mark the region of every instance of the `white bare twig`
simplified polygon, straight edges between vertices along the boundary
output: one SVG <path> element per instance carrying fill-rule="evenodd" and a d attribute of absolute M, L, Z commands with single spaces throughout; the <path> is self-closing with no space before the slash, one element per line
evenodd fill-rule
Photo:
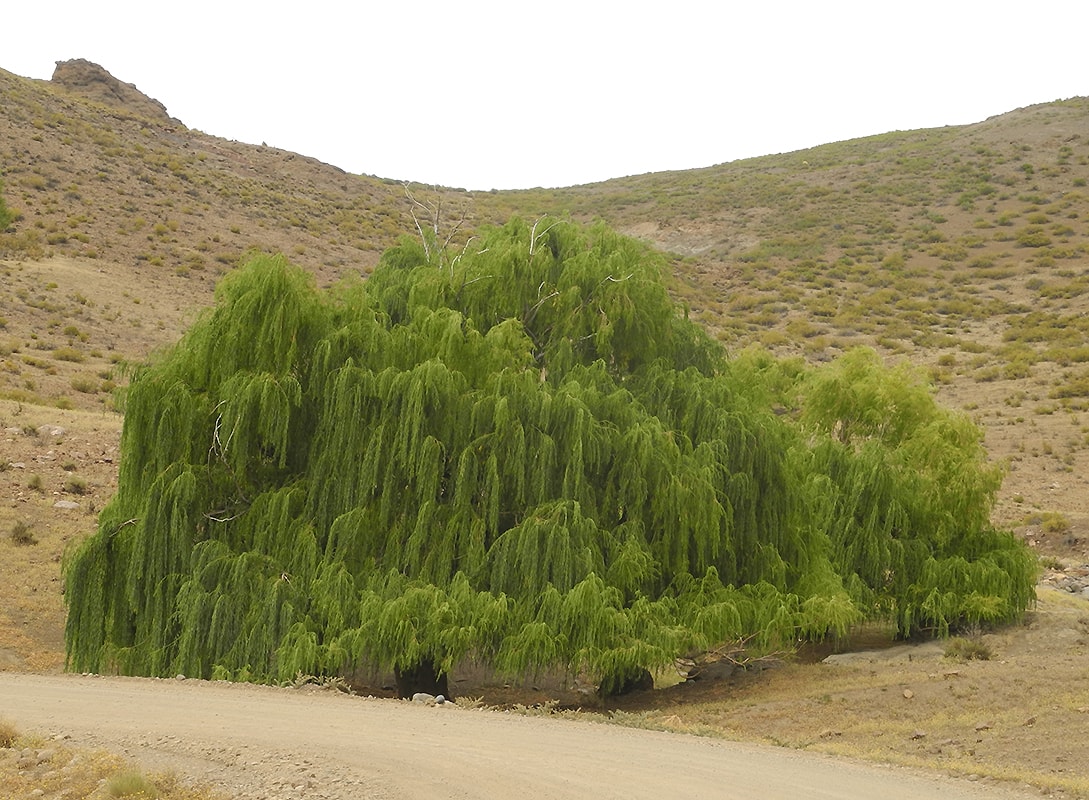
<path fill-rule="evenodd" d="M 559 224 L 559 220 L 555 221 L 538 234 L 536 231 L 537 227 L 546 217 L 542 217 L 537 219 L 533 224 L 531 231 L 531 235 L 529 247 L 529 255 L 533 256 L 535 252 L 537 241 L 544 236 L 554 227 Z"/>
<path fill-rule="evenodd" d="M 244 512 L 244 510 L 229 516 L 216 516 L 216 515 L 225 513 L 221 511 L 209 512 L 204 513 L 203 516 L 208 520 L 219 523 L 223 523 L 232 521 L 240 517 Z"/>

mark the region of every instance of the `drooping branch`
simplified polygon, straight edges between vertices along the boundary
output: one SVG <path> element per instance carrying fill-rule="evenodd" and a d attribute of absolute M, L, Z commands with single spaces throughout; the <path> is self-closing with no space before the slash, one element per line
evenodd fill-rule
<path fill-rule="evenodd" d="M 542 220 L 480 231 L 452 260 L 443 260 L 461 223 L 440 244 L 441 204 L 418 201 L 405 187 L 422 246 L 410 240 L 387 252 L 365 284 L 319 291 L 312 278 L 278 258 L 260 257 L 220 283 L 216 308 L 196 322 L 178 346 L 134 376 L 127 399 L 118 492 L 99 518 L 99 529 L 65 560 L 68 663 L 72 669 L 271 681 L 336 672 L 352 664 L 437 678 L 468 657 L 507 674 L 561 667 L 616 688 L 691 651 L 741 661 L 843 631 L 866 616 L 885 616 L 903 633 L 1014 619 L 1031 603 L 1034 560 L 1012 536 L 992 529 L 988 516 L 1001 475 L 988 465 L 972 423 L 940 409 L 917 381 L 862 353 L 814 370 L 749 353 L 730 359 L 677 310 L 664 285 L 661 257 L 603 227 Z M 795 414 L 775 415 L 772 398 L 788 398 Z"/>

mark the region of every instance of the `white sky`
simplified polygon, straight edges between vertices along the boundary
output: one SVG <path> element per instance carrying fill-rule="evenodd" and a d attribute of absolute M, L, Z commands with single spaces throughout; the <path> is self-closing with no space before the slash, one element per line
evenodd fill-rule
<path fill-rule="evenodd" d="M 0 68 L 27 77 L 49 79 L 56 61 L 86 57 L 160 102 L 187 126 L 217 136 L 292 150 L 358 173 L 478 190 L 574 185 L 652 171 L 693 168 L 890 131 L 969 123 L 1030 104 L 1089 94 L 1089 4 L 1082 0 L 1037 0 L 1031 3 L 959 0 L 785 2 L 554 0 L 524 4 L 515 0 L 249 2 L 194 0 L 172 3 L 57 1 L 9 3 L 0 14 Z"/>

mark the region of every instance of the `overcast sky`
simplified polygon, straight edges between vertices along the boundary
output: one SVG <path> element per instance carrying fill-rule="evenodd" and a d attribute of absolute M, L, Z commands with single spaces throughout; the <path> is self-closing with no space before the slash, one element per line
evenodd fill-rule
<path fill-rule="evenodd" d="M 300 152 L 357 173 L 479 190 L 574 185 L 653 171 L 693 168 L 890 131 L 975 122 L 1026 105 L 1089 94 L 1089 4 L 1082 0 L 1009 4 L 955 0 L 787 2 L 554 0 L 532 3 L 504 0 L 254 3 L 196 0 L 178 3 L 55 1 L 8 4 L 1 14 L 0 69 L 48 80 L 58 59 L 87 58 L 166 105 L 169 114 L 208 134 Z"/>

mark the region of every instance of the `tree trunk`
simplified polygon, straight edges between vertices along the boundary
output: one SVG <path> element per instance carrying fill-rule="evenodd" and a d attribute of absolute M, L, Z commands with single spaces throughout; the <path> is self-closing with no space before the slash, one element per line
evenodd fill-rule
<path fill-rule="evenodd" d="M 399 697 L 403 699 L 409 699 L 415 694 L 421 692 L 437 696 L 442 695 L 447 699 L 452 699 L 448 687 L 448 678 L 446 673 L 440 673 L 431 659 L 423 659 L 412 667 L 406 668 L 395 668 L 395 679 Z"/>
<path fill-rule="evenodd" d="M 599 697 L 612 697 L 626 695 L 632 693 L 653 690 L 654 686 L 653 676 L 647 669 L 642 668 L 620 676 L 606 676 L 602 681 L 598 691 Z"/>

